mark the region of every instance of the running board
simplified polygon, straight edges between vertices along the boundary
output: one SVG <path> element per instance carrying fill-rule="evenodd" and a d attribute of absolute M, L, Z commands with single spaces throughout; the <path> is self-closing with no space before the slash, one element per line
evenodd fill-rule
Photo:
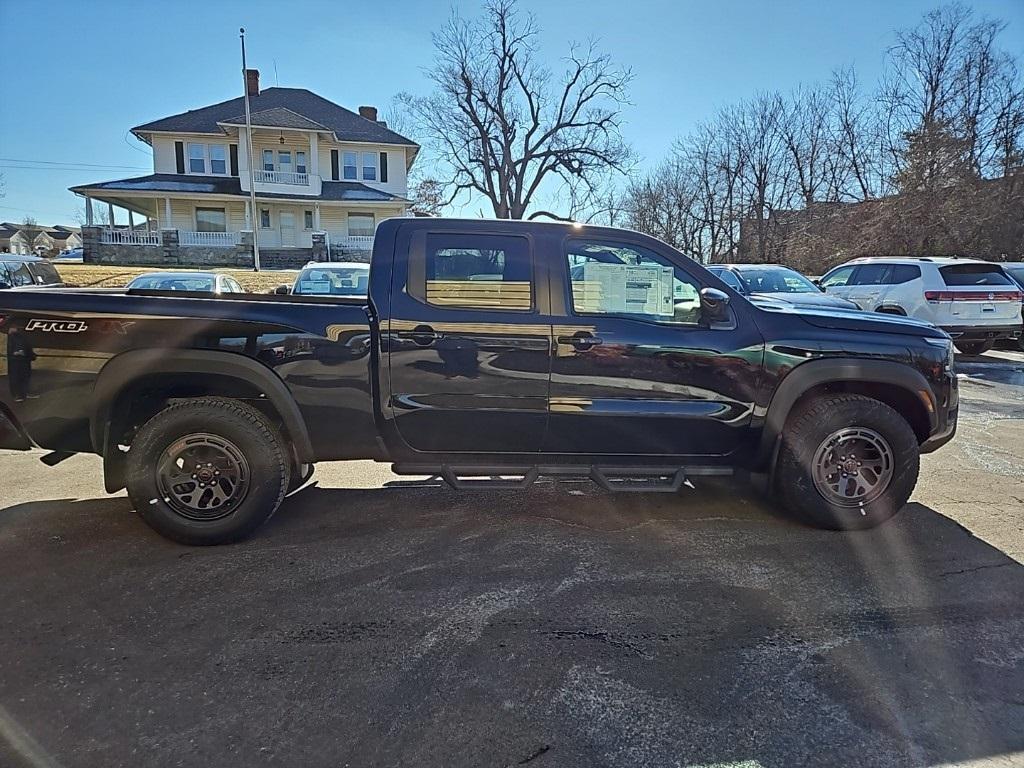
<path fill-rule="evenodd" d="M 491 490 L 528 488 L 542 476 L 591 480 L 606 492 L 677 492 L 690 476 L 731 476 L 734 470 L 729 467 L 701 466 L 622 466 L 582 465 L 529 466 L 489 465 L 433 465 L 413 463 L 394 463 L 391 470 L 400 475 L 425 475 L 439 477 L 452 488 L 458 490 L 484 489 Z"/>

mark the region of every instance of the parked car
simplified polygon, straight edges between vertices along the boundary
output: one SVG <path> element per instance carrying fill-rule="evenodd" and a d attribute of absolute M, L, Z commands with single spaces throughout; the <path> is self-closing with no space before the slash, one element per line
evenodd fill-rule
<path fill-rule="evenodd" d="M 227 275 L 213 272 L 171 271 L 146 273 L 133 279 L 127 286 L 128 291 L 179 291 L 217 294 L 244 293 L 244 289 L 235 279 Z"/>
<path fill-rule="evenodd" d="M 50 262 L 37 256 L 21 255 L 2 253 L 0 257 L 0 289 L 24 289 L 62 287 L 64 283 L 60 275 Z"/>
<path fill-rule="evenodd" d="M 1024 293 L 1024 262 L 1008 262 L 999 264 L 1003 269 L 1017 284 Z M 1008 340 L 1011 346 L 1024 352 L 1024 327 L 1022 327 L 1022 334 L 1015 339 Z M 1024 326 L 1024 318 L 1022 318 L 1022 326 Z"/>
<path fill-rule="evenodd" d="M 929 324 L 891 315 L 751 302 L 666 243 L 635 232 L 610 228 L 521 221 L 394 218 L 378 224 L 366 295 L 259 296 L 226 294 L 216 305 L 193 295 L 7 291 L 0 298 L 0 339 L 47 356 L 46 376 L 31 406 L 13 401 L 0 375 L 0 449 L 37 446 L 61 453 L 100 453 L 108 492 L 125 488 L 140 517 L 168 538 L 196 545 L 242 539 L 268 519 L 288 492 L 304 484 L 315 461 L 359 459 L 390 461 L 398 474 L 439 475 L 453 487 L 527 487 L 541 474 L 590 478 L 607 490 L 677 491 L 687 477 L 754 473 L 785 509 L 812 523 L 834 529 L 869 528 L 893 516 L 907 500 L 917 480 L 920 453 L 934 450 L 954 437 L 959 396 L 950 337 Z"/>
<path fill-rule="evenodd" d="M 53 261 L 61 263 L 83 263 L 83 248 L 77 247 L 63 251 L 55 257 Z"/>
<path fill-rule="evenodd" d="M 998 339 L 1017 339 L 1021 332 L 1022 290 L 998 264 L 971 259 L 938 257 L 896 258 L 867 257 L 852 260 L 827 272 L 819 283 L 827 293 L 851 300 L 863 310 L 907 316 L 928 322 L 950 333 L 958 350 L 966 354 L 980 354 L 992 348 Z"/>
<path fill-rule="evenodd" d="M 311 262 L 301 270 L 291 289 L 291 293 L 298 295 L 318 295 L 367 296 L 370 264 L 355 262 Z"/>
<path fill-rule="evenodd" d="M 797 306 L 821 306 L 855 310 L 859 309 L 858 305 L 840 297 L 827 295 L 809 279 L 795 270 L 781 265 L 765 264 L 717 264 L 708 266 L 708 270 L 724 281 L 729 286 L 744 295 L 759 298 L 785 302 Z"/>

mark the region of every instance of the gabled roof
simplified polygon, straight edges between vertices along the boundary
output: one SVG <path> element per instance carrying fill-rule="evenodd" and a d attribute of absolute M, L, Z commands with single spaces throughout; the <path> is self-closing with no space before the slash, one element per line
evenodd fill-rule
<path fill-rule="evenodd" d="M 332 132 L 342 141 L 392 144 L 418 147 L 416 143 L 376 122 L 369 120 L 306 89 L 274 87 L 261 91 L 258 95 L 250 97 L 250 110 L 256 124 L 255 113 L 270 113 L 277 116 L 279 109 L 288 111 Z M 152 132 L 181 132 L 223 134 L 220 123 L 232 123 L 245 111 L 243 96 L 157 120 L 134 127 L 131 131 L 137 135 Z"/>
<path fill-rule="evenodd" d="M 313 121 L 286 108 L 276 107 L 271 109 L 263 110 L 259 112 L 251 113 L 251 124 L 254 126 L 326 131 L 331 130 L 323 125 Z M 246 116 L 242 115 L 231 119 L 221 121 L 222 124 L 244 126 Z"/>
<path fill-rule="evenodd" d="M 238 177 L 215 177 L 209 176 L 191 177 L 174 174 L 152 174 L 145 176 L 72 187 L 73 192 L 95 191 L 138 191 L 241 196 L 248 197 L 248 193 L 242 191 Z M 317 197 L 296 194 L 258 193 L 259 199 L 283 199 L 300 201 L 393 202 L 407 202 L 405 198 L 373 188 L 359 182 L 343 181 L 323 181 L 321 195 Z"/>

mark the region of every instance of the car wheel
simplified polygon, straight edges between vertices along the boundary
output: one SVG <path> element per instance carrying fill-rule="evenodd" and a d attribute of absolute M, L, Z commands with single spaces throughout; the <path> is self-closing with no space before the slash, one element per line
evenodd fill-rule
<path fill-rule="evenodd" d="M 289 466 L 279 433 L 260 411 L 239 401 L 216 398 L 201 398 L 176 402 L 155 415 L 138 431 L 127 456 L 127 490 L 134 507 L 148 524 L 165 537 L 187 545 L 212 545 L 237 541 L 251 534 L 277 510 L 289 485 Z"/>
<path fill-rule="evenodd" d="M 815 398 L 800 406 L 787 422 L 775 478 L 775 488 L 785 508 L 811 524 L 832 530 L 848 530 L 872 528 L 889 519 L 906 503 L 916 484 L 919 471 L 919 447 L 916 435 L 901 415 L 888 405 L 868 397 L 851 393 Z"/>
<path fill-rule="evenodd" d="M 954 341 L 956 348 L 962 353 L 968 355 L 979 355 L 991 350 L 994 346 L 995 342 L 991 340 L 987 341 Z"/>

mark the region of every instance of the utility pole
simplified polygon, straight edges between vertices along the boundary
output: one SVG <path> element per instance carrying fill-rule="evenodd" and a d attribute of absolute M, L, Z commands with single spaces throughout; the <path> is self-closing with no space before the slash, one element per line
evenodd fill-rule
<path fill-rule="evenodd" d="M 243 85 L 247 140 L 247 148 L 250 194 L 250 202 L 251 212 L 250 223 L 252 227 L 254 259 L 254 271 L 260 272 L 260 255 L 258 239 L 259 223 L 254 177 L 254 160 L 250 106 L 245 47 L 245 29 L 240 27 Z"/>

